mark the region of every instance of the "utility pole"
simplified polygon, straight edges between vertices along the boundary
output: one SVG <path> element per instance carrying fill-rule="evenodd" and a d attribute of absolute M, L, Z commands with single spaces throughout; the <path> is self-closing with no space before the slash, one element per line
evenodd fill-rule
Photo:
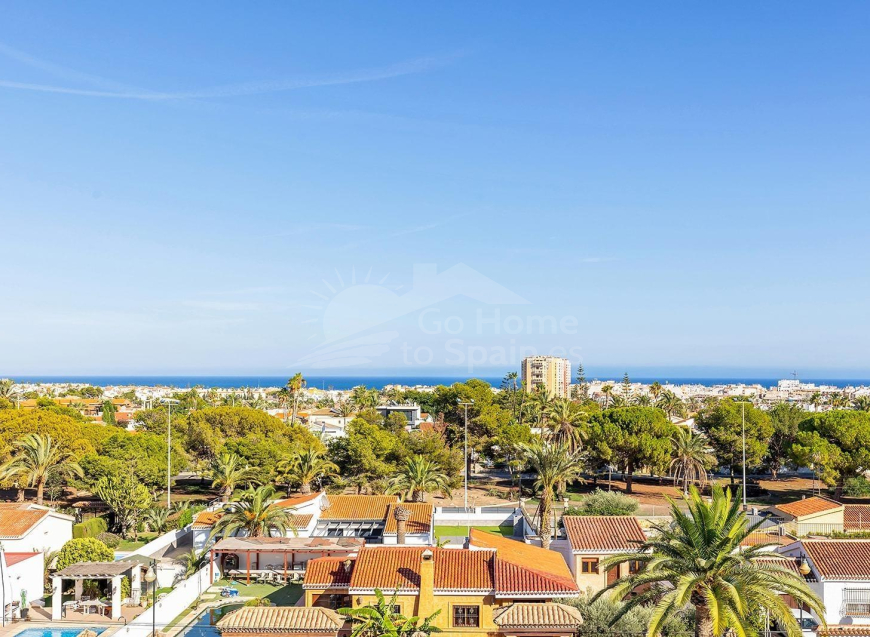
<path fill-rule="evenodd" d="M 468 485 L 469 471 L 468 444 L 468 406 L 473 405 L 474 401 L 472 400 L 468 402 L 460 402 L 459 405 L 464 407 L 464 456 L 465 470 L 464 493 L 464 506 L 467 514 L 468 504 Z"/>
<path fill-rule="evenodd" d="M 167 510 L 171 509 L 171 407 L 173 403 L 178 403 L 178 400 L 170 399 L 164 399 L 163 402 L 167 404 L 168 408 L 167 439 Z"/>
<path fill-rule="evenodd" d="M 747 510 L 747 500 L 746 455 L 745 419 L 745 401 L 741 401 L 742 421 L 742 466 L 743 488 L 743 509 L 745 513 Z"/>

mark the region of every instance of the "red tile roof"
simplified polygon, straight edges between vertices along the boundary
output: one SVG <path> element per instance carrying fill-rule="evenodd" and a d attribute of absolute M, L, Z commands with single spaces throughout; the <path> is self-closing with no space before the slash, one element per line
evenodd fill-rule
<path fill-rule="evenodd" d="M 294 507 L 313 501 L 321 496 L 321 492 L 317 492 L 309 494 L 294 496 L 281 500 L 275 503 L 279 506 L 284 507 Z"/>
<path fill-rule="evenodd" d="M 202 511 L 197 514 L 192 523 L 192 529 L 204 529 L 211 528 L 219 520 L 222 515 L 221 511 L 215 511 L 211 512 L 207 511 Z"/>
<path fill-rule="evenodd" d="M 48 510 L 42 509 L 2 508 L 0 511 L 0 539 L 17 539 L 22 537 L 28 533 L 33 527 L 49 514 Z"/>
<path fill-rule="evenodd" d="M 497 593 L 539 592 L 545 593 L 560 592 L 567 594 L 575 594 L 578 590 L 576 583 L 564 559 L 560 553 L 487 532 L 472 528 L 469 540 L 472 547 L 496 549 L 495 581 Z"/>
<path fill-rule="evenodd" d="M 644 542 L 646 538 L 637 519 L 630 516 L 566 516 L 562 518 L 571 547 L 575 551 L 589 552 L 602 551 L 628 551 L 637 550 L 640 543 Z"/>
<path fill-rule="evenodd" d="M 350 583 L 351 574 L 354 566 L 355 558 L 347 557 L 325 557 L 307 561 L 303 587 L 321 589 L 333 587 L 347 588 Z"/>
<path fill-rule="evenodd" d="M 418 590 L 420 586 L 420 569 L 423 551 L 428 550 L 433 552 L 434 570 L 434 589 L 439 590 L 460 590 L 491 591 L 495 589 L 493 567 L 495 555 L 492 551 L 473 551 L 462 549 L 449 549 L 422 547 L 366 547 L 359 552 L 350 581 L 350 589 L 370 590 L 376 588 L 387 590 L 403 589 Z"/>
<path fill-rule="evenodd" d="M 870 637 L 870 625 L 856 625 L 852 624 L 846 625 L 837 625 L 829 624 L 825 627 L 819 627 L 817 634 L 820 637 Z"/>
<path fill-rule="evenodd" d="M 826 498 L 816 496 L 811 497 L 785 504 L 776 505 L 775 508 L 783 512 L 796 518 L 812 515 L 826 511 L 834 511 L 844 506 L 840 503 Z"/>
<path fill-rule="evenodd" d="M 401 504 L 401 506 L 409 510 L 411 515 L 406 525 L 406 532 L 410 534 L 415 534 L 430 533 L 434 511 L 434 506 L 430 503 L 413 503 L 407 502 Z M 397 534 L 397 526 L 394 514 L 395 508 L 400 504 L 396 503 L 389 506 L 386 513 L 386 524 L 384 534 Z"/>
<path fill-rule="evenodd" d="M 844 507 L 844 526 L 845 530 L 870 530 L 870 505 L 866 504 L 846 504 Z"/>
<path fill-rule="evenodd" d="M 4 553 L 7 566 L 11 566 L 18 563 L 26 560 L 35 556 L 40 555 L 40 552 L 8 552 Z"/>
<path fill-rule="evenodd" d="M 334 495 L 328 497 L 329 507 L 323 511 L 320 519 L 327 520 L 384 520 L 390 505 L 398 502 L 398 496 L 382 495 L 375 496 L 355 495 Z"/>
<path fill-rule="evenodd" d="M 543 628 L 547 629 L 560 628 L 573 628 L 572 633 L 584 622 L 579 610 L 567 605 L 555 603 L 513 603 L 508 606 L 497 609 L 493 612 L 493 621 L 498 627 L 523 628 Z"/>
<path fill-rule="evenodd" d="M 345 618 L 333 610 L 320 607 L 282 607 L 244 607 L 228 614 L 219 621 L 216 626 L 221 633 L 324 633 L 335 634 L 344 624 Z"/>
<path fill-rule="evenodd" d="M 802 544 L 815 569 L 823 579 L 832 580 L 855 580 L 870 579 L 870 540 L 804 540 Z"/>

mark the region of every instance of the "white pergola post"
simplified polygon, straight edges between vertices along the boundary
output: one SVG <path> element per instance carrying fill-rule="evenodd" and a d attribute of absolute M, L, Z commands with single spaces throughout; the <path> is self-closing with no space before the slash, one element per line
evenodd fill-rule
<path fill-rule="evenodd" d="M 82 597 L 83 593 L 83 579 L 76 579 L 74 583 L 74 598 L 76 601 L 80 601 Z"/>
<path fill-rule="evenodd" d="M 111 578 L 112 619 L 120 619 L 122 615 L 121 608 L 121 588 L 122 574 Z"/>
<path fill-rule="evenodd" d="M 52 620 L 62 620 L 62 585 L 63 579 L 59 577 L 52 577 Z"/>
<path fill-rule="evenodd" d="M 131 601 L 134 606 L 139 606 L 141 599 L 141 568 L 137 566 L 132 569 L 131 580 Z"/>

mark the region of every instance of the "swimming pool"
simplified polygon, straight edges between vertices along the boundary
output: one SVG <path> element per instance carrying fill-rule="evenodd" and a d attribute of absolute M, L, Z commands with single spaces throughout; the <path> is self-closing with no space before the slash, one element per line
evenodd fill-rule
<path fill-rule="evenodd" d="M 82 626 L 83 627 L 70 628 L 66 627 L 62 628 L 32 628 L 26 629 L 16 634 L 15 637 L 77 637 L 83 630 L 90 630 L 100 635 L 107 627 L 96 627 L 92 626 L 88 627 Z"/>
<path fill-rule="evenodd" d="M 231 604 L 211 609 L 206 611 L 197 618 L 195 622 L 189 625 L 183 632 L 185 637 L 218 637 L 220 634 L 214 626 L 226 614 L 242 607 L 242 604 Z"/>

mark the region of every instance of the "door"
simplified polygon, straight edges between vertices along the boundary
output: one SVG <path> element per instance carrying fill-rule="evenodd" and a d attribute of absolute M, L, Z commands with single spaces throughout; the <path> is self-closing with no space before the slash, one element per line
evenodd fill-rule
<path fill-rule="evenodd" d="M 606 571 L 606 584 L 609 585 L 615 582 L 619 578 L 618 571 L 618 566 L 615 566 Z"/>

